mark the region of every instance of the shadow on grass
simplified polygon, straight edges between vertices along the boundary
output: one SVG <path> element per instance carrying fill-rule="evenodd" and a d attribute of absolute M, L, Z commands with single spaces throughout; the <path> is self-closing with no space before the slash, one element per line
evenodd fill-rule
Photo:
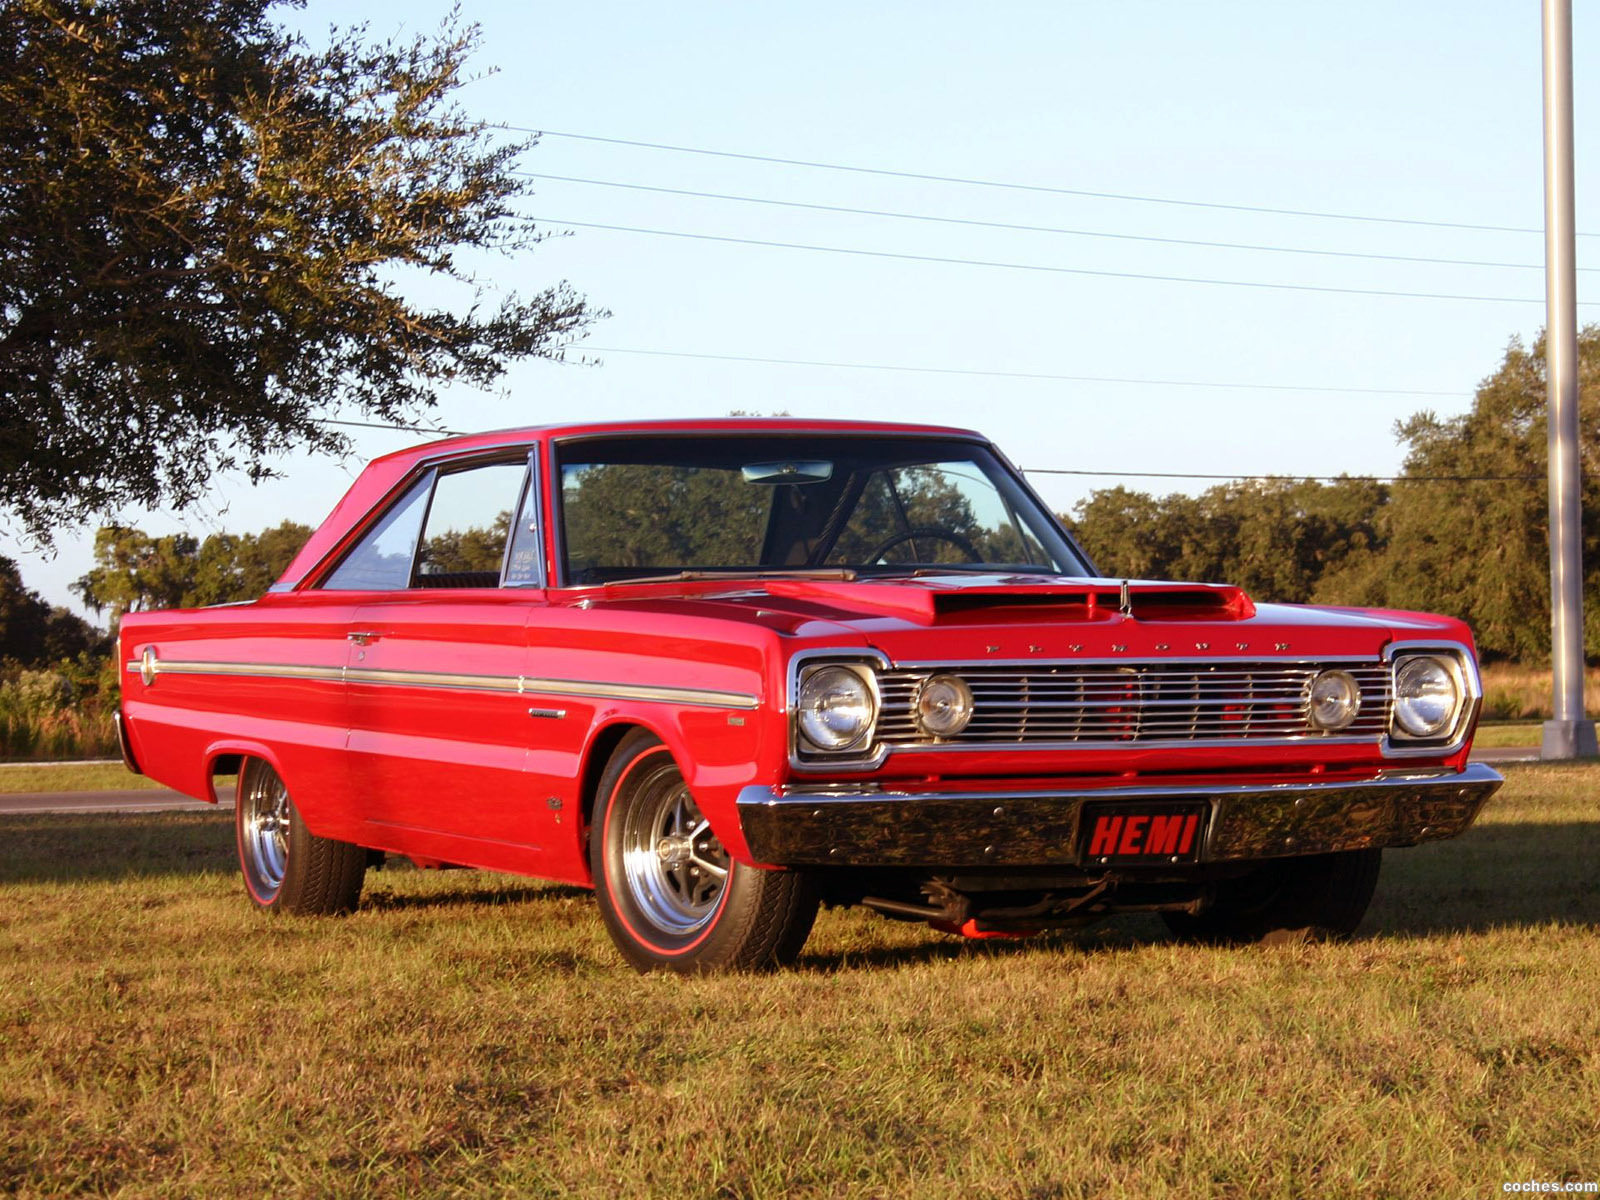
<path fill-rule="evenodd" d="M 1600 925 L 1600 879 L 1595 870 L 1595 852 L 1600 846 L 1600 823 L 1581 822 L 1479 825 L 1455 840 L 1386 853 L 1376 895 L 1362 932 L 1368 936 L 1418 936 L 1452 932 L 1476 932 L 1496 927 L 1532 927 L 1550 924 Z"/>
<path fill-rule="evenodd" d="M 237 871 L 232 814 L 213 812 L 166 812 L 154 813 L 53 814 L 0 816 L 0 843 L 6 848 L 0 856 L 0 884 L 110 881 L 141 877 L 184 875 Z"/>
<path fill-rule="evenodd" d="M 1384 938 L 1555 924 L 1600 926 L 1600 874 L 1594 870 L 1594 851 L 1600 844 L 1600 821 L 1479 825 L 1456 840 L 1389 852 L 1362 936 Z M 56 883 L 211 873 L 233 874 L 237 869 L 231 816 L 222 813 L 0 815 L 0 884 Z M 472 882 L 485 877 L 463 872 L 453 886 L 419 894 L 397 894 L 386 886 L 385 873 L 374 873 L 363 906 L 377 911 L 482 905 L 543 904 L 590 895 L 585 889 L 545 884 Z M 801 967 L 822 971 L 936 961 L 964 955 L 1004 956 L 1040 944 L 1040 939 L 975 941 L 937 938 L 901 946 L 882 946 L 802 956 Z M 1064 944 L 1099 951 L 1141 944 L 1163 937 L 1159 921 L 1148 917 L 1119 919 L 1087 929 L 1046 935 Z M 395 865 L 396 876 L 411 871 L 409 866 Z"/>
<path fill-rule="evenodd" d="M 1158 918 L 1141 915 L 1117 917 L 1080 930 L 1058 930 L 1020 938 L 969 939 L 952 936 L 935 936 L 918 943 L 823 952 L 803 951 L 794 969 L 829 974 L 860 969 L 918 965 L 977 958 L 1002 960 L 1012 955 L 1036 952 L 1042 949 L 1072 949 L 1090 953 L 1125 949 L 1167 939 L 1165 929 Z"/>
<path fill-rule="evenodd" d="M 375 912 L 438 909 L 466 906 L 499 906 L 548 903 L 593 897 L 591 890 L 569 885 L 535 883 L 494 886 L 472 886 L 459 883 L 449 889 L 434 893 L 408 894 L 396 893 L 385 886 L 385 874 L 397 870 L 407 874 L 413 873 L 410 869 L 390 866 L 381 873 L 367 875 L 367 886 L 360 903 L 360 910 Z M 454 873 L 469 881 L 477 876 L 473 873 Z"/>

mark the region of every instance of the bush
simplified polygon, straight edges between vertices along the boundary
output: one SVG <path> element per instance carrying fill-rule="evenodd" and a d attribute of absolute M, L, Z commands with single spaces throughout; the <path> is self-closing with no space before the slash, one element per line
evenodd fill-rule
<path fill-rule="evenodd" d="M 101 665 L 83 656 L 46 669 L 12 667 L 0 673 L 0 758 L 34 760 L 90 758 L 116 756 L 117 745 L 113 715 L 116 698 L 106 696 L 97 683 Z"/>

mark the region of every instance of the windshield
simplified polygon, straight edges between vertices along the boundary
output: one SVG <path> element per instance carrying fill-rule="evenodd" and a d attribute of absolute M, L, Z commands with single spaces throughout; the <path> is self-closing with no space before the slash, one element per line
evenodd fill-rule
<path fill-rule="evenodd" d="M 1092 575 L 1056 523 L 984 445 L 957 440 L 883 437 L 704 435 L 693 437 L 614 438 L 564 443 L 558 449 L 563 565 L 567 583 L 581 585 L 687 572 L 768 573 L 806 572 L 903 573 L 921 568 Z"/>

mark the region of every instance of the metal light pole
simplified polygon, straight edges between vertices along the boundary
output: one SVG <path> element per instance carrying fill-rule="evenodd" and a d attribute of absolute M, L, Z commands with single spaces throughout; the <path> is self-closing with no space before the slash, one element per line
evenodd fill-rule
<path fill-rule="evenodd" d="M 1571 23 L 1571 0 L 1543 0 L 1544 140 L 1547 308 L 1546 343 L 1549 466 L 1549 514 L 1552 602 L 1553 719 L 1543 724 L 1542 753 L 1544 760 L 1600 756 L 1594 722 L 1585 719 L 1580 480 L 1578 433 L 1578 355 L 1577 351 Z"/>

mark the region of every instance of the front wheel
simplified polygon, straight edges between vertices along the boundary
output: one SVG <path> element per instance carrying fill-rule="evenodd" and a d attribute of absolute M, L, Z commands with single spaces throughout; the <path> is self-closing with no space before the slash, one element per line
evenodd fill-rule
<path fill-rule="evenodd" d="M 620 952 L 636 969 L 692 972 L 761 969 L 793 961 L 809 933 L 819 902 L 809 880 L 801 873 L 762 869 L 735 862 L 711 829 L 690 792 L 672 755 L 656 737 L 642 730 L 626 736 L 613 755 L 600 782 L 590 840 L 591 867 L 602 917 Z"/>
<path fill-rule="evenodd" d="M 1355 932 L 1370 903 L 1381 866 L 1381 849 L 1372 849 L 1279 859 L 1264 863 L 1246 876 L 1223 883 L 1209 905 L 1198 913 L 1163 913 L 1168 928 L 1179 937 L 1211 944 L 1247 943 L 1276 944 L 1345 939 Z"/>
<path fill-rule="evenodd" d="M 355 909 L 364 881 L 368 852 L 363 847 L 314 835 L 306 826 L 282 779 L 270 764 L 260 759 L 249 759 L 238 777 L 235 808 L 236 842 L 247 894 L 257 907 L 269 911 L 302 914 L 344 913 Z"/>

